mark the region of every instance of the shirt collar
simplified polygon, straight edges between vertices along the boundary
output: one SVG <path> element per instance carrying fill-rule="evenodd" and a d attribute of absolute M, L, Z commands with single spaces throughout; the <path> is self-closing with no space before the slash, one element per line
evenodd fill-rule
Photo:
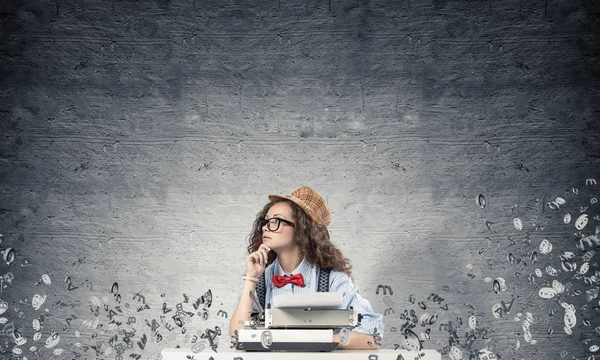
<path fill-rule="evenodd" d="M 314 273 L 315 269 L 314 265 L 309 262 L 305 257 L 302 261 L 294 270 L 291 275 L 301 273 L 303 276 L 305 284 L 305 288 L 310 286 L 315 275 Z M 273 275 L 286 275 L 279 262 L 277 257 L 273 263 Z M 274 286 L 271 281 L 271 288 Z"/>

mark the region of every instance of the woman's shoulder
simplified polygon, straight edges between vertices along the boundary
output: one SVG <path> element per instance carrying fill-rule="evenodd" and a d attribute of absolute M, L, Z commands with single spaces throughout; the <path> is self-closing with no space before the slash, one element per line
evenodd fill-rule
<path fill-rule="evenodd" d="M 337 269 L 331 268 L 330 270 L 329 268 L 330 274 L 330 283 L 345 283 L 353 281 L 351 279 L 346 272 Z"/>

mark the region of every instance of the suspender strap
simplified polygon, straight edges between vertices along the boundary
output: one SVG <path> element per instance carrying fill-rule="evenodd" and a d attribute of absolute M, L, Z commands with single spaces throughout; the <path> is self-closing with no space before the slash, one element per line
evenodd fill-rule
<path fill-rule="evenodd" d="M 265 306 L 266 289 L 265 280 L 265 274 L 264 271 L 262 276 L 260 276 L 259 281 L 256 287 L 256 293 L 258 297 L 259 301 L 263 308 L 264 309 L 266 309 Z"/>
<path fill-rule="evenodd" d="M 329 286 L 330 270 L 332 269 L 320 269 L 319 275 L 318 286 L 318 292 L 328 292 L 329 290 Z"/>

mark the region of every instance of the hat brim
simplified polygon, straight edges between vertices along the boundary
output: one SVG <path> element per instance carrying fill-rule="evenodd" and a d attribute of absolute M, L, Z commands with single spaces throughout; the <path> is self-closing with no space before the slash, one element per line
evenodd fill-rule
<path fill-rule="evenodd" d="M 280 195 L 273 194 L 268 196 L 269 200 L 274 200 L 278 198 L 282 199 L 286 199 L 291 200 L 289 197 Z"/>
<path fill-rule="evenodd" d="M 320 221 L 314 218 L 312 214 L 312 209 L 309 208 L 298 199 L 294 197 L 289 196 L 285 196 L 273 194 L 268 196 L 269 200 L 282 199 L 288 200 L 293 202 L 303 209 L 304 212 L 314 221 L 318 224 L 323 226 L 327 226 Z"/>

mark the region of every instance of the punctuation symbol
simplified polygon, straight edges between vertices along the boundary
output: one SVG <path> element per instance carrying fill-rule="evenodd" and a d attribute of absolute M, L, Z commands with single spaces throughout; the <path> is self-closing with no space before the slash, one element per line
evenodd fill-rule
<path fill-rule="evenodd" d="M 596 185 L 597 183 L 597 181 L 593 178 L 589 178 L 591 179 L 586 179 L 586 186 L 591 185 Z"/>
<path fill-rule="evenodd" d="M 390 286 L 388 285 L 378 285 L 376 289 L 376 294 L 379 294 L 380 287 L 383 291 L 383 294 L 386 295 L 386 290 L 389 290 L 390 295 L 393 295 L 393 292 Z"/>
<path fill-rule="evenodd" d="M 217 313 L 218 316 L 224 316 L 226 318 L 228 317 L 227 312 L 223 311 L 224 310 L 219 310 Z"/>

